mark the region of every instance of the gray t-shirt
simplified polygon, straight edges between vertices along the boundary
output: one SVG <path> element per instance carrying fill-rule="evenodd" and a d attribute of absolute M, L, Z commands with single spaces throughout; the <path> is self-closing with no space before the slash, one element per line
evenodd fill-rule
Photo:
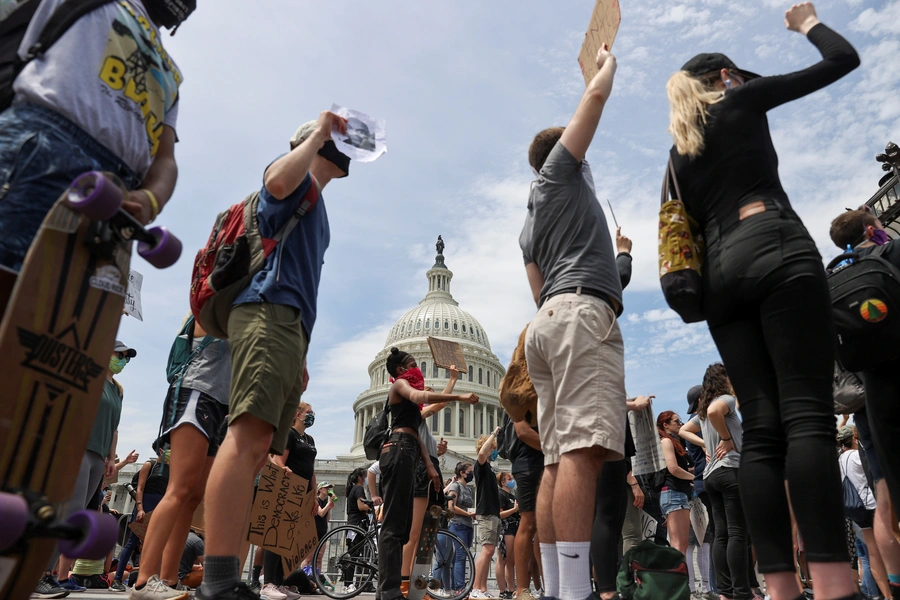
<path fill-rule="evenodd" d="M 471 489 L 464 483 L 458 481 L 452 483 L 448 491 L 448 495 L 452 494 L 456 494 L 455 504 L 458 508 L 466 510 L 474 507 L 474 497 Z M 472 518 L 454 514 L 454 516 L 450 519 L 450 523 L 472 527 L 473 522 Z"/>
<path fill-rule="evenodd" d="M 175 129 L 178 107 L 178 88 L 183 78 L 177 66 L 162 46 L 163 37 L 149 19 L 142 3 L 134 0 L 120 0 L 97 8 L 77 21 L 43 56 L 30 62 L 14 81 L 15 103 L 30 102 L 50 108 L 71 120 L 120 158 L 140 177 L 144 177 L 156 154 L 164 123 Z M 28 28 L 19 50 L 20 57 L 34 44 L 52 13 L 65 0 L 42 0 Z"/>
<path fill-rule="evenodd" d="M 420 423 L 418 429 L 419 436 L 423 441 L 429 456 L 436 458 L 438 458 L 437 451 L 437 443 L 431 431 L 427 420 L 423 419 Z"/>
<path fill-rule="evenodd" d="M 231 356 L 230 345 L 227 340 L 215 340 L 204 348 L 201 352 L 190 364 L 187 368 L 182 383 L 182 387 L 202 392 L 212 397 L 220 403 L 228 406 L 230 397 L 231 367 Z M 194 338 L 193 343 L 193 350 L 198 347 L 203 338 Z"/>
<path fill-rule="evenodd" d="M 558 290 L 580 286 L 600 291 L 622 305 L 622 287 L 615 260 L 616 255 L 603 210 L 595 195 L 592 177 L 586 162 L 579 162 L 559 141 L 550 153 L 530 194 L 525 224 L 519 238 L 525 264 L 535 263 L 541 270 L 544 280 L 541 299 Z"/>
<path fill-rule="evenodd" d="M 698 415 L 694 415 L 689 422 L 700 427 L 706 445 L 707 453 L 710 457 L 703 474 L 704 481 L 717 468 L 721 467 L 738 468 L 740 461 L 740 454 L 742 446 L 742 426 L 741 421 L 737 414 L 736 399 L 729 395 L 724 395 L 715 399 L 713 403 L 720 401 L 724 402 L 728 407 L 729 411 L 725 418 L 725 423 L 734 444 L 735 450 L 729 452 L 719 461 L 715 456 L 715 449 L 721 441 L 721 437 L 708 419 L 701 419 Z"/>

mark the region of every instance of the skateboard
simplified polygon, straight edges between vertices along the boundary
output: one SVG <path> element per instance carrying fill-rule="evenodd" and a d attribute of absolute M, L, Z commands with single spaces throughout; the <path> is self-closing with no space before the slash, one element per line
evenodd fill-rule
<path fill-rule="evenodd" d="M 423 600 L 427 590 L 438 590 L 441 586 L 441 582 L 432 576 L 433 555 L 438 531 L 440 524 L 440 518 L 444 512 L 441 506 L 437 504 L 430 504 L 424 515 L 422 528 L 415 554 L 415 562 L 410 575 L 410 585 L 406 600 Z"/>
<path fill-rule="evenodd" d="M 55 506 L 70 499 L 96 414 L 124 304 L 133 241 L 138 241 L 138 253 L 158 269 L 173 265 L 181 254 L 181 242 L 164 227 L 146 229 L 121 207 L 126 190 L 111 173 L 89 172 L 79 176 L 47 213 L 13 286 L 0 326 L 0 371 L 3 375 L 3 387 L 0 391 L 0 600 L 28 599 L 42 574 L 58 540 L 62 552 L 70 557 L 103 558 L 115 545 L 118 529 L 115 519 L 95 511 L 79 511 L 62 521 Z"/>

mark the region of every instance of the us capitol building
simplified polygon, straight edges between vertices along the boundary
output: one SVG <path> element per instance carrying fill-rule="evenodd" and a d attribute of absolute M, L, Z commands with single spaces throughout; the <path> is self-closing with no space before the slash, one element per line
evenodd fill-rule
<path fill-rule="evenodd" d="M 367 467 L 373 462 L 365 458 L 362 441 L 366 426 L 384 406 L 390 386 L 390 377 L 386 370 L 386 360 L 392 346 L 414 355 L 426 379 L 426 384 L 441 393 L 449 378 L 449 371 L 435 366 L 427 340 L 429 336 L 454 341 L 460 344 L 468 369 L 460 374 L 454 393 L 475 392 L 481 400 L 475 405 L 451 401 L 441 413 L 430 417 L 431 430 L 436 439 L 444 438 L 448 443 L 448 452 L 440 458 L 442 473 L 445 479 L 451 476 L 456 463 L 463 460 L 472 461 L 476 457 L 475 442 L 478 437 L 491 431 L 502 423 L 503 410 L 499 403 L 498 389 L 505 370 L 491 349 L 487 333 L 477 319 L 461 308 L 451 295 L 450 286 L 453 274 L 445 264 L 443 240 L 439 236 L 434 266 L 426 272 L 428 287 L 424 298 L 397 321 L 388 334 L 384 346 L 368 366 L 370 386 L 358 396 L 353 406 L 355 416 L 353 443 L 348 454 L 333 460 L 316 460 L 317 479 L 334 483 L 341 491 L 350 472 L 357 467 Z M 509 464 L 501 460 L 495 468 L 509 470 Z"/>

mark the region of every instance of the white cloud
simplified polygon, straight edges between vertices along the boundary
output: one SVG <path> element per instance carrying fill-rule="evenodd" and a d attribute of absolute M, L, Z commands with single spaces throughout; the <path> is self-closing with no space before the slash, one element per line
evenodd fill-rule
<path fill-rule="evenodd" d="M 881 10 L 874 8 L 868 8 L 861 12 L 855 20 L 850 23 L 850 28 L 854 31 L 860 32 L 871 36 L 894 35 L 898 34 L 898 24 L 900 24 L 900 1 L 895 0 L 882 5 Z"/>

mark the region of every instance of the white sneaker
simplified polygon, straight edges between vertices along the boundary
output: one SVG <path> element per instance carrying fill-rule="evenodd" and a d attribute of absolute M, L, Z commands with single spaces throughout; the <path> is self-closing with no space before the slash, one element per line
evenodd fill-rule
<path fill-rule="evenodd" d="M 349 594 L 351 594 L 355 592 L 357 588 L 354 583 L 349 585 L 345 585 L 344 592 L 344 593 Z"/>
<path fill-rule="evenodd" d="M 301 594 L 297 593 L 292 590 L 287 586 L 278 586 L 278 590 L 286 596 L 288 600 L 296 600 L 301 597 Z"/>
<path fill-rule="evenodd" d="M 482 599 L 489 598 L 489 597 L 486 593 L 479 590 L 473 588 L 469 595 L 469 598 L 476 599 Z"/>
<path fill-rule="evenodd" d="M 266 596 L 271 600 L 287 600 L 287 595 L 283 593 L 280 589 L 273 584 L 269 583 L 262 588 L 260 593 Z"/>
<path fill-rule="evenodd" d="M 189 593 L 185 591 L 175 590 L 164 583 L 157 575 L 152 575 L 144 587 L 139 590 L 136 586 L 131 588 L 129 595 L 129 600 L 187 600 L 189 597 Z"/>

